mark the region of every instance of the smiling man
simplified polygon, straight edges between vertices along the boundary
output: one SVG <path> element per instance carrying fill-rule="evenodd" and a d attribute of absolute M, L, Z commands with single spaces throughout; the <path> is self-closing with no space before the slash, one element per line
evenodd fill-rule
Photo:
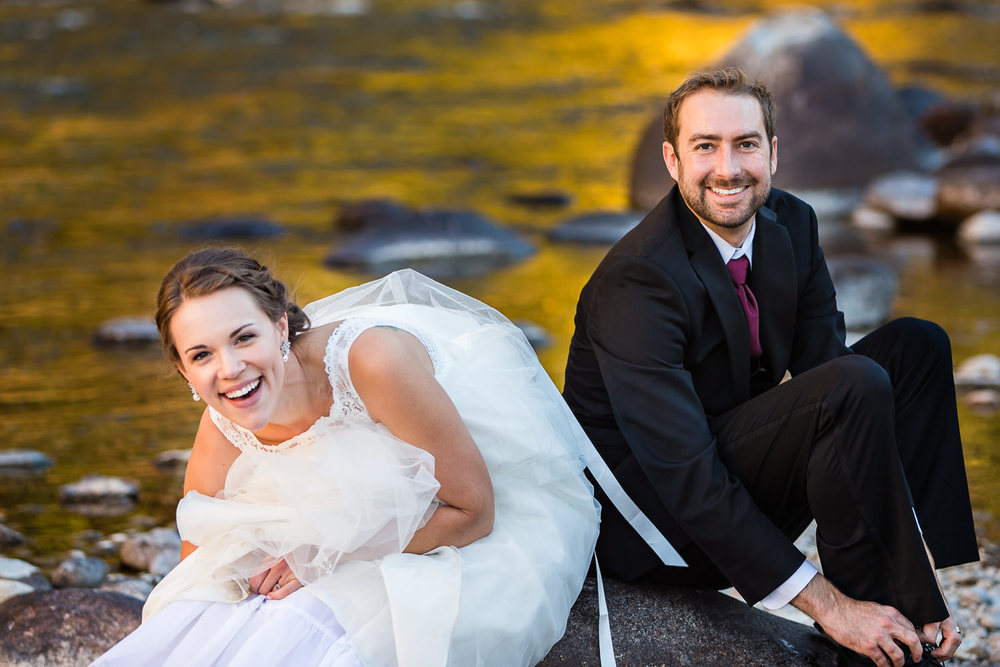
<path fill-rule="evenodd" d="M 709 587 L 735 586 L 747 602 L 776 608 L 790 603 L 807 613 L 841 646 L 846 661 L 872 665 L 934 664 L 953 655 L 962 638 L 940 590 L 934 568 L 978 560 L 956 411 L 948 335 L 932 323 L 908 318 L 890 322 L 848 349 L 831 279 L 819 244 L 816 215 L 807 203 L 770 186 L 779 161 L 771 93 L 734 68 L 691 75 L 668 99 L 664 117 L 664 160 L 677 185 L 602 261 L 580 295 L 566 374 L 564 397 L 626 491 L 680 554 L 686 566 L 666 565 L 599 491 L 604 509 L 598 553 L 603 567 L 619 578 Z M 823 574 L 818 574 L 791 542 L 815 519 Z"/>

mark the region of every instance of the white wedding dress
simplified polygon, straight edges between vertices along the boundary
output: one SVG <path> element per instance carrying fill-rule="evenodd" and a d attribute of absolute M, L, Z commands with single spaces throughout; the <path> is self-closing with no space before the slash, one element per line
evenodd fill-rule
<path fill-rule="evenodd" d="M 563 634 L 569 610 L 581 589 L 597 537 L 599 511 L 582 470 L 589 443 L 518 328 L 490 307 L 406 269 L 306 306 L 314 327 L 342 321 L 328 340 L 325 361 L 334 396 L 331 412 L 302 434 L 278 446 L 264 446 L 250 433 L 213 411 L 212 419 L 241 452 L 216 498 L 190 492 L 178 503 L 177 522 L 181 536 L 199 548 L 166 576 L 147 599 L 142 626 L 98 660 L 95 665 L 235 665 L 430 666 L 531 665 L 539 661 Z M 439 381 L 457 407 L 486 460 L 495 494 L 495 525 L 490 535 L 462 548 L 443 547 L 423 555 L 403 554 L 402 549 L 437 506 L 433 456 L 392 436 L 385 427 L 371 420 L 348 375 L 347 358 L 352 343 L 367 327 L 394 326 L 414 334 L 426 347 Z M 265 559 L 284 557 L 305 587 L 276 602 L 248 592 L 247 579 Z"/>

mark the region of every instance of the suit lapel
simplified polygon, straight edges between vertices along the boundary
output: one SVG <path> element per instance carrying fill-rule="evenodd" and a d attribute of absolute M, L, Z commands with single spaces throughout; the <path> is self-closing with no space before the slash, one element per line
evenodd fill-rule
<path fill-rule="evenodd" d="M 700 223 L 683 202 L 675 187 L 672 194 L 676 196 L 675 214 L 688 252 L 691 265 L 708 292 L 709 297 L 722 325 L 727 344 L 735 400 L 738 404 L 749 398 L 750 358 L 749 332 L 743 311 L 735 292 L 731 278 L 715 245 Z"/>
<path fill-rule="evenodd" d="M 765 206 L 758 211 L 753 246 L 753 266 L 748 283 L 757 300 L 760 317 L 760 337 L 767 367 L 770 373 L 783 374 L 788 365 L 791 343 L 794 332 L 797 299 L 794 257 L 790 239 L 786 229 L 778 223 L 774 212 Z M 781 380 L 780 374 L 774 380 Z"/>

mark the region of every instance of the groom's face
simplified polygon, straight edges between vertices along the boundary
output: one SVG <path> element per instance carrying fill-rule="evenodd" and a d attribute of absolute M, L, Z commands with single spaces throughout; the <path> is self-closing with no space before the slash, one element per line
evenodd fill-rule
<path fill-rule="evenodd" d="M 682 198 L 700 220 L 725 238 L 748 230 L 756 212 L 768 197 L 777 162 L 777 138 L 767 139 L 762 111 L 756 99 L 748 95 L 734 95 L 709 89 L 702 89 L 688 96 L 682 103 L 678 112 L 678 134 L 675 146 L 664 141 L 664 160 L 671 175 L 677 182 Z"/>

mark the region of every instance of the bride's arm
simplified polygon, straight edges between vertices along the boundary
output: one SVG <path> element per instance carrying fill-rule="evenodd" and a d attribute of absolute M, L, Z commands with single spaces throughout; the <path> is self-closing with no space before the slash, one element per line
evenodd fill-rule
<path fill-rule="evenodd" d="M 211 497 L 223 489 L 229 469 L 239 454 L 239 450 L 228 441 L 211 419 L 209 411 L 207 407 L 203 414 L 186 469 L 183 491 L 185 495 L 192 490 Z M 198 547 L 184 540 L 181 547 L 181 557 L 182 561 Z"/>
<path fill-rule="evenodd" d="M 349 351 L 349 367 L 352 383 L 373 419 L 385 425 L 395 436 L 432 454 L 435 460 L 435 476 L 440 484 L 438 498 L 444 503 L 415 535 L 404 551 L 411 553 L 422 553 L 443 545 L 462 546 L 491 533 L 494 515 L 493 490 L 488 471 L 478 448 L 452 401 L 434 377 L 432 364 L 422 344 L 413 336 L 403 331 L 384 328 L 374 328 L 361 332 Z"/>

